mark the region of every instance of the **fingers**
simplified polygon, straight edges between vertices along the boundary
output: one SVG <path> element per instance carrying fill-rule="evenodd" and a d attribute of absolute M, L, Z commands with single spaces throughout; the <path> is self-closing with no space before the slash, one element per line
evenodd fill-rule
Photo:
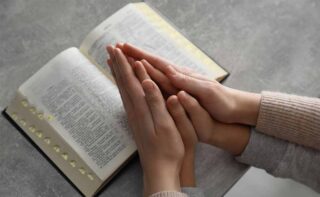
<path fill-rule="evenodd" d="M 156 129 L 154 130 L 159 131 L 164 131 L 167 130 L 162 128 L 167 126 L 166 125 L 174 124 L 166 107 L 165 104 L 163 97 L 160 90 L 156 84 L 151 80 L 147 79 L 142 82 L 142 86 L 145 93 L 145 97 L 151 113 L 152 114 L 152 118 Z"/>
<path fill-rule="evenodd" d="M 107 48 L 106 48 L 109 54 L 109 59 L 107 59 L 107 64 L 108 64 L 111 71 L 111 73 L 114 78 L 114 79 L 116 82 L 117 84 L 115 73 L 113 67 L 115 64 L 114 65 L 113 61 L 116 61 L 114 55 L 113 47 L 110 45 L 108 45 Z"/>
<path fill-rule="evenodd" d="M 124 107 L 127 113 L 129 118 L 132 116 L 133 112 L 133 107 L 132 102 L 127 92 L 123 87 L 124 85 L 123 83 L 117 75 L 119 73 L 115 72 L 115 67 L 117 67 L 116 58 L 115 60 L 114 48 L 111 46 L 106 47 L 110 57 L 110 58 L 108 61 L 112 74 L 116 82 L 122 99 Z"/>
<path fill-rule="evenodd" d="M 136 75 L 141 83 L 145 80 L 147 79 L 151 79 L 150 78 L 142 63 L 140 61 L 136 61 L 133 65 L 134 65 L 133 67 Z"/>
<path fill-rule="evenodd" d="M 207 81 L 201 80 L 185 74 L 178 72 L 172 67 L 170 66 L 168 66 L 164 71 L 166 75 L 169 79 L 172 84 L 177 88 L 188 92 L 193 95 L 198 96 L 200 96 L 204 94 L 207 90 L 209 86 L 208 85 L 209 81 Z"/>
<path fill-rule="evenodd" d="M 137 78 L 136 78 L 132 69 L 132 68 L 127 60 L 126 56 L 124 55 L 120 49 L 117 48 L 113 51 L 115 51 L 115 57 L 117 64 L 117 66 L 113 66 L 116 76 L 120 82 L 123 88 L 127 91 L 129 95 L 132 100 L 132 103 L 138 103 L 142 100 L 143 95 L 143 91 L 141 87 L 140 83 Z"/>
<path fill-rule="evenodd" d="M 107 64 L 108 64 L 111 71 L 112 76 L 115 77 L 115 74 L 112 67 L 113 65 L 112 60 L 111 59 L 107 59 Z"/>
<path fill-rule="evenodd" d="M 112 72 L 113 61 L 112 60 L 114 56 L 113 49 L 114 48 L 110 45 L 109 44 L 106 48 L 107 51 L 109 55 L 109 58 L 107 59 L 107 63 L 109 66 Z M 112 74 L 114 74 L 113 72 Z"/>
<path fill-rule="evenodd" d="M 176 94 L 178 91 L 178 89 L 173 86 L 167 76 L 159 70 L 154 67 L 147 61 L 145 60 L 143 60 L 141 61 L 147 72 L 154 81 L 161 86 L 161 87 L 166 93 L 171 95 L 172 94 Z"/>
<path fill-rule="evenodd" d="M 188 114 L 197 133 L 199 140 L 203 142 L 208 142 L 210 139 L 214 125 L 214 121 L 213 120 L 207 111 L 201 106 L 197 100 L 187 93 L 183 91 L 180 91 L 177 95 L 179 101 Z"/>
<path fill-rule="evenodd" d="M 132 107 L 135 112 L 132 112 L 135 114 L 139 116 L 145 123 L 146 124 L 152 123 L 151 113 L 147 105 L 145 98 L 145 94 L 139 81 L 136 77 L 131 66 L 129 64 L 125 56 L 120 49 L 115 49 L 115 55 L 117 62 L 117 66 L 113 66 L 116 74 L 119 79 L 120 83 L 122 86 L 121 88 L 125 89 L 131 102 Z"/>
<path fill-rule="evenodd" d="M 135 59 L 133 57 L 125 55 L 130 65 L 133 66 L 135 61 Z M 115 48 L 119 48 L 122 52 L 123 50 L 123 48 L 124 44 L 122 43 L 117 43 L 115 46 Z"/>
<path fill-rule="evenodd" d="M 202 80 L 209 81 L 213 81 L 204 76 L 198 73 L 192 69 L 188 67 L 179 67 L 172 65 L 167 66 L 170 67 L 170 66 L 174 68 L 176 70 L 181 73 L 197 79 Z"/>
<path fill-rule="evenodd" d="M 114 52 L 114 48 L 110 45 L 108 46 L 106 47 L 108 48 L 106 48 L 109 54 L 110 58 L 110 59 L 107 60 L 107 62 L 109 66 L 113 76 L 118 86 L 119 81 L 118 83 L 116 75 L 114 71 L 114 66 L 116 66 L 116 62 Z"/>
<path fill-rule="evenodd" d="M 144 128 L 144 132 L 135 132 L 139 129 L 133 129 L 136 142 L 144 138 L 141 136 L 146 136 L 150 134 L 154 134 L 154 126 L 152 117 L 145 99 L 143 90 L 141 85 L 139 81 L 135 76 L 133 71 L 126 58 L 123 54 L 120 49 L 116 49 L 111 46 L 108 46 L 107 49 L 110 55 L 111 61 L 112 62 L 111 67 L 113 71 L 115 80 L 116 80 L 121 97 L 125 108 L 128 115 L 129 121 L 132 127 L 139 127 L 138 121 L 142 124 Z M 135 120 L 139 117 L 139 121 Z"/>
<path fill-rule="evenodd" d="M 144 59 L 148 62 L 155 68 L 164 73 L 168 66 L 170 65 L 178 72 L 200 79 L 204 80 L 208 80 L 206 77 L 202 76 L 199 74 L 194 74 L 196 73 L 190 71 L 190 69 L 188 70 L 184 68 L 179 68 L 181 67 L 176 66 L 169 61 L 165 59 L 153 54 L 134 46 L 128 43 L 126 43 L 122 45 L 122 49 L 126 55 L 133 57 L 139 60 L 143 60 Z"/>
<path fill-rule="evenodd" d="M 203 93 L 203 86 L 200 82 L 211 82 L 203 76 L 196 74 L 192 73 L 183 69 L 179 68 L 168 61 L 162 58 L 145 51 L 125 42 L 122 47 L 125 54 L 134 58 L 142 60 L 143 63 L 150 77 L 154 80 L 159 84 L 161 84 L 161 88 L 170 94 L 175 94 L 179 88 L 180 89 L 185 90 L 193 94 Z"/>
<path fill-rule="evenodd" d="M 112 66 L 112 62 L 111 59 L 107 59 L 107 64 L 110 66 Z"/>
<path fill-rule="evenodd" d="M 120 49 L 123 50 L 123 45 L 125 44 L 121 43 L 117 43 L 115 46 L 115 47 Z"/>
<path fill-rule="evenodd" d="M 130 65 L 133 66 L 135 62 L 135 59 L 131 57 L 127 57 L 127 59 Z M 111 59 L 107 59 L 107 63 L 111 68 L 112 64 L 112 60 Z"/>
<path fill-rule="evenodd" d="M 133 66 L 134 66 L 135 60 L 134 58 L 130 57 L 127 56 L 127 59 L 130 65 Z"/>
<path fill-rule="evenodd" d="M 152 54 L 148 52 L 134 46 L 130 44 L 126 43 L 123 46 L 123 50 L 125 54 L 134 58 L 136 58 L 139 60 L 145 59 L 146 60 L 153 65 L 157 67 L 157 66 L 166 65 L 170 64 L 170 62 L 162 58 Z"/>
<path fill-rule="evenodd" d="M 179 131 L 185 146 L 186 150 L 187 151 L 192 150 L 190 151 L 194 151 L 195 145 L 197 141 L 197 138 L 196 133 L 192 124 L 188 117 L 186 112 L 183 107 L 180 103 L 177 96 L 173 95 L 167 99 L 167 106 L 168 110 L 172 117 Z"/>

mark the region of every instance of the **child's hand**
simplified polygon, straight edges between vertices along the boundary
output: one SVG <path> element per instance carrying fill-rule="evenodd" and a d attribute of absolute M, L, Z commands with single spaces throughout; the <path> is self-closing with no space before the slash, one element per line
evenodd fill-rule
<path fill-rule="evenodd" d="M 207 79 L 205 77 L 183 70 L 177 66 L 174 65 L 167 60 L 142 50 L 129 44 L 118 44 L 117 47 L 121 48 L 127 56 L 140 60 L 150 76 L 161 88 L 164 92 L 170 95 L 175 94 L 180 90 L 184 90 L 195 96 L 204 108 L 216 119 L 222 122 L 229 123 L 239 123 L 252 125 L 256 124 L 260 103 L 261 95 L 237 90 L 222 85 L 216 81 Z"/>
<path fill-rule="evenodd" d="M 146 76 L 146 71 L 143 78 L 137 79 L 127 59 L 120 49 L 116 49 L 109 45 L 107 49 L 110 55 L 112 63 L 110 66 L 119 89 L 122 100 L 128 117 L 128 121 L 136 143 L 144 175 L 144 187 L 145 197 L 154 193 L 162 191 L 180 191 L 180 178 L 179 180 L 181 166 L 184 158 L 184 145 L 177 127 L 166 107 L 165 102 L 157 85 Z"/>
<path fill-rule="evenodd" d="M 167 108 L 170 114 L 173 119 L 182 139 L 184 146 L 185 152 L 181 166 L 181 169 L 179 174 L 180 182 L 180 186 L 185 187 L 191 187 L 195 186 L 194 160 L 195 154 L 195 149 L 198 139 L 192 124 L 181 104 L 179 102 L 177 96 L 174 95 L 167 99 Z M 144 67 L 140 61 L 131 62 L 132 66 L 137 77 L 141 82 L 149 78 L 149 77 Z"/>
<path fill-rule="evenodd" d="M 185 149 L 185 153 L 180 173 L 180 183 L 181 187 L 196 187 L 195 170 L 194 164 L 195 154 L 195 150 L 198 140 L 193 126 L 187 115 L 187 114 L 183 107 L 180 103 L 177 96 L 173 95 L 167 99 L 167 108 L 175 122 L 176 125 L 179 131 L 184 144 Z"/>

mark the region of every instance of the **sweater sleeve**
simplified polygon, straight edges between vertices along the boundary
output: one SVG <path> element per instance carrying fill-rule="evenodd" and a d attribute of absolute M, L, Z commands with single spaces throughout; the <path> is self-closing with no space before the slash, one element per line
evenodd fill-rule
<path fill-rule="evenodd" d="M 308 186 L 318 192 L 320 192 L 320 152 L 314 149 L 305 147 L 305 146 L 298 145 L 263 134 L 259 132 L 252 130 L 249 142 L 246 148 L 242 154 L 238 157 L 236 159 L 241 162 L 250 165 L 260 168 L 265 169 L 269 173 L 277 177 L 290 178 Z"/>
<path fill-rule="evenodd" d="M 162 192 L 158 192 L 151 195 L 148 197 L 188 197 L 185 193 L 172 191 L 160 191 Z"/>
<path fill-rule="evenodd" d="M 183 187 L 182 190 L 182 192 L 175 192 L 165 191 L 156 193 L 151 195 L 150 197 L 204 197 L 204 195 L 203 190 L 197 187 Z"/>
<path fill-rule="evenodd" d="M 188 197 L 204 197 L 204 194 L 202 189 L 197 187 L 183 187 L 182 190 L 182 192 L 188 195 Z"/>
<path fill-rule="evenodd" d="M 258 131 L 282 139 L 302 145 L 306 146 L 320 150 L 320 99 L 316 98 L 311 98 L 299 96 L 264 91 L 262 94 L 262 98 L 258 118 L 256 127 Z"/>

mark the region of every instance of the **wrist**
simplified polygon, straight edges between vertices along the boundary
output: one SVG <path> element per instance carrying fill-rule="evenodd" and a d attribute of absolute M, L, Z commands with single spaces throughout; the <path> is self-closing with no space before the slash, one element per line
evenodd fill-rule
<path fill-rule="evenodd" d="M 190 152 L 189 154 L 187 151 L 183 160 L 183 165 L 182 163 L 180 174 L 180 183 L 181 187 L 194 187 L 196 186 L 195 171 L 195 167 L 194 163 L 195 159 L 195 154 L 194 152 Z"/>
<path fill-rule="evenodd" d="M 209 144 L 213 145 L 224 150 L 229 152 L 233 155 L 241 155 L 242 153 L 245 149 L 249 141 L 250 135 L 250 127 L 248 126 L 237 124 L 229 124 L 217 123 L 214 132 L 212 132 L 212 136 L 210 137 Z"/>
<path fill-rule="evenodd" d="M 233 112 L 234 116 L 234 122 L 248 125 L 255 126 L 256 125 L 260 107 L 261 95 L 262 94 L 259 94 L 247 92 L 236 90 L 234 90 L 234 95 L 235 101 L 234 99 L 235 104 Z"/>
<path fill-rule="evenodd" d="M 144 192 L 145 196 L 149 196 L 152 194 L 163 191 L 177 191 L 177 192 L 181 191 L 180 184 L 179 174 L 180 173 L 175 170 L 168 168 L 168 170 L 164 170 L 164 168 L 160 168 L 160 170 L 157 170 L 151 173 L 144 173 L 143 179 L 144 183 Z"/>

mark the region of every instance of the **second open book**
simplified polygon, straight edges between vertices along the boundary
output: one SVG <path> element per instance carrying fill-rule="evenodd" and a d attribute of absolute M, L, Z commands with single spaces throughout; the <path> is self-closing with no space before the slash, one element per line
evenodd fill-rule
<path fill-rule="evenodd" d="M 14 99 L 7 109 L 6 112 L 77 187 L 86 196 L 93 196 L 137 150 L 128 126 L 126 116 L 118 90 L 112 79 L 109 69 L 106 65 L 107 54 L 104 48 L 109 44 L 114 44 L 118 42 L 128 42 L 164 57 L 179 65 L 186 65 L 194 70 L 211 78 L 221 79 L 228 74 L 212 60 L 191 43 L 148 6 L 144 3 L 128 4 L 106 20 L 92 31 L 81 44 L 80 48 L 70 48 L 62 52 L 52 59 L 35 74 L 20 86 Z"/>

